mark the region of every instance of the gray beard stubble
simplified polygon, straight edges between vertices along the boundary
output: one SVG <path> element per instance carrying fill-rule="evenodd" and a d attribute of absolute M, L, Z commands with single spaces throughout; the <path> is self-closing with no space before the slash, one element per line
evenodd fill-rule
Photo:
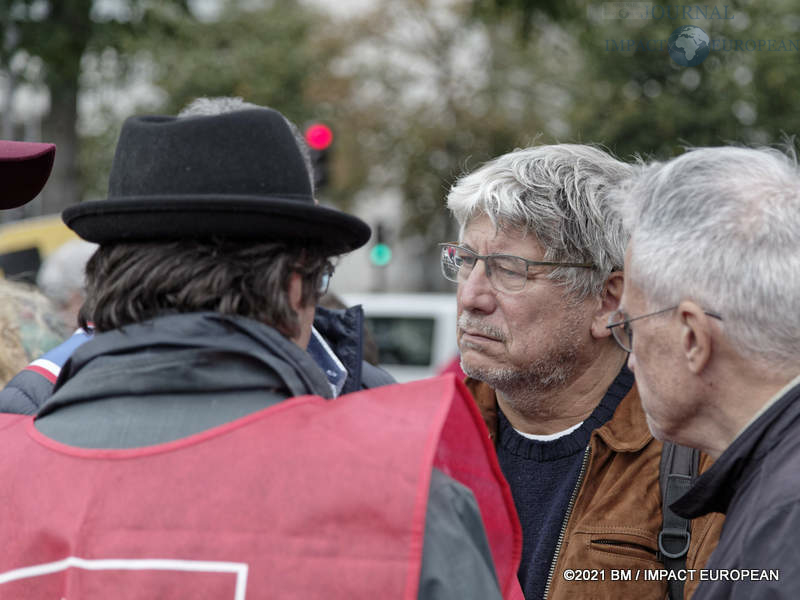
<path fill-rule="evenodd" d="M 575 372 L 580 342 L 577 322 L 571 320 L 565 323 L 558 333 L 563 341 L 552 354 L 529 362 L 523 367 L 471 367 L 461 358 L 461 369 L 470 377 L 486 383 L 497 391 L 502 393 L 505 399 L 515 411 L 527 416 L 547 417 L 557 415 L 560 409 L 548 401 L 552 392 L 564 386 Z M 478 332 L 505 342 L 507 336 L 497 328 L 482 323 L 464 311 L 458 321 L 459 328 Z"/>

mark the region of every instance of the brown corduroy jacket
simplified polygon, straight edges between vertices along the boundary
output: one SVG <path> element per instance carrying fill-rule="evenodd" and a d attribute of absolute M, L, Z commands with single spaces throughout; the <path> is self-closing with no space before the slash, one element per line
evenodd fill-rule
<path fill-rule="evenodd" d="M 603 600 L 635 599 L 640 600 L 661 600 L 667 597 L 667 579 L 660 571 L 665 568 L 658 556 L 658 536 L 662 521 L 659 469 L 662 445 L 649 431 L 635 385 L 620 403 L 611 419 L 591 434 L 584 474 L 578 483 L 577 495 L 567 519 L 563 540 L 558 548 L 546 596 L 548 600 L 584 599 Z M 724 519 L 724 515 L 713 513 L 692 521 L 691 541 L 686 563 L 686 579 L 683 598 L 691 597 L 699 581 L 699 572 L 716 546 Z M 475 398 L 494 441 L 497 433 L 497 402 L 494 390 L 484 383 L 468 378 L 466 383 Z M 700 471 L 707 469 L 713 460 L 701 453 Z M 568 570 L 581 573 L 577 576 L 565 575 Z"/>

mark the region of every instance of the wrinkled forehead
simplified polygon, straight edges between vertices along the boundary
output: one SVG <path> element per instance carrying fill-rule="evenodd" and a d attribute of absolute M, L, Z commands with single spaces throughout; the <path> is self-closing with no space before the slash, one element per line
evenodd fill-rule
<path fill-rule="evenodd" d="M 540 256 L 545 250 L 535 234 L 524 226 L 507 221 L 493 222 L 487 214 L 481 214 L 467 222 L 464 227 L 459 242 L 477 252 L 484 254 L 509 254 L 521 256 L 533 259 Z"/>
<path fill-rule="evenodd" d="M 485 235 L 491 232 L 497 237 L 506 237 L 518 239 L 532 239 L 538 243 L 536 236 L 527 225 L 524 221 L 519 221 L 485 212 L 479 212 L 465 221 L 460 229 L 459 236 L 459 241 L 464 241 L 465 235 L 470 231 L 481 230 Z"/>

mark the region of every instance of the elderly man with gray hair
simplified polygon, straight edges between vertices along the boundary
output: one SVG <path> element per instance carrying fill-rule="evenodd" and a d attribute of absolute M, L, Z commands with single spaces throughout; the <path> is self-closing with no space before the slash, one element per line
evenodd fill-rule
<path fill-rule="evenodd" d="M 502 470 L 510 485 L 523 529 L 523 553 L 519 576 L 526 598 L 666 598 L 667 577 L 612 582 L 612 573 L 626 573 L 631 567 L 661 569 L 658 540 L 663 516 L 658 474 L 663 445 L 649 434 L 632 375 L 625 365 L 627 354 L 616 345 L 606 325 L 618 307 L 623 288 L 623 259 L 627 236 L 621 221 L 610 208 L 609 190 L 634 174 L 634 168 L 591 146 L 562 144 L 527 148 L 501 156 L 459 180 L 450 191 L 447 204 L 460 225 L 459 242 L 442 244 L 441 260 L 444 277 L 458 284 L 458 341 L 467 381 L 493 436 Z M 706 517 L 693 522 L 685 567 L 698 568 L 713 549 L 720 520 Z M 695 583 L 687 582 L 687 595 Z"/>
<path fill-rule="evenodd" d="M 800 596 L 800 562 L 793 535 L 800 526 L 800 322 L 796 303 L 800 295 L 800 174 L 795 158 L 773 149 L 698 148 L 670 161 L 651 165 L 622 191 L 621 204 L 632 234 L 626 257 L 626 278 L 620 310 L 609 325 L 621 347 L 628 351 L 650 429 L 657 438 L 694 446 L 714 457 L 716 462 L 672 508 L 689 518 L 716 512 L 727 514 L 722 536 L 707 566 L 707 581 L 701 583 L 694 598 L 796 598 Z"/>

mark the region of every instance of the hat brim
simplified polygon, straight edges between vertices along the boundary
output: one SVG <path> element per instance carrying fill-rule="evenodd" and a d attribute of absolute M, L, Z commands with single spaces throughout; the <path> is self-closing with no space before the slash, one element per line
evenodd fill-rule
<path fill-rule="evenodd" d="M 0 209 L 9 209 L 21 206 L 35 198 L 43 188 L 49 177 L 53 166 L 56 146 L 54 144 L 46 143 L 22 142 L 0 140 L 0 179 L 3 183 L 3 191 L 0 195 Z"/>
<path fill-rule="evenodd" d="M 289 198 L 241 196 L 196 195 L 192 196 L 130 197 L 83 203 L 69 207 L 63 211 L 62 217 L 66 225 L 85 240 L 101 244 L 131 241 L 163 241 L 181 239 L 206 239 L 214 237 L 267 242 L 289 240 L 323 247 L 333 254 L 348 252 L 364 245 L 370 239 L 371 229 L 361 219 L 331 208 L 301 203 Z"/>

